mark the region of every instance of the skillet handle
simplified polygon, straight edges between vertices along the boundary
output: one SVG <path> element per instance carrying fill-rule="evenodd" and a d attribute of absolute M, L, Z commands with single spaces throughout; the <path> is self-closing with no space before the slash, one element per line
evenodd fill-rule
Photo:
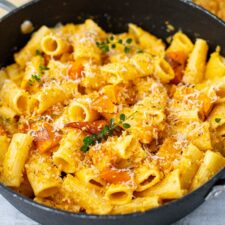
<path fill-rule="evenodd" d="M 0 17 L 6 14 L 6 13 L 11 11 L 15 9 L 16 7 L 15 5 L 10 2 L 6 0 L 0 0 Z"/>

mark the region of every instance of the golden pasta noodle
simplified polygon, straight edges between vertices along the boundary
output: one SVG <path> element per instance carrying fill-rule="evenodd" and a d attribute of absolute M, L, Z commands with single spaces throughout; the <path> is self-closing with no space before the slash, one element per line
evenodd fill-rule
<path fill-rule="evenodd" d="M 3 163 L 3 179 L 4 183 L 8 186 L 15 187 L 19 187 L 22 181 L 22 175 L 25 167 L 25 163 L 28 157 L 30 148 L 32 143 L 33 139 L 30 135 L 19 133 L 15 134 L 14 134 L 9 146 L 8 150 L 5 155 Z"/>
<path fill-rule="evenodd" d="M 213 53 L 212 53 L 210 57 L 209 61 L 206 67 L 205 78 L 206 79 L 216 79 L 225 76 L 225 58 L 221 56 L 219 52 L 217 51 Z"/>
<path fill-rule="evenodd" d="M 57 193 L 58 190 L 60 186 L 61 181 L 60 178 L 60 174 L 58 168 L 54 166 L 51 159 L 47 156 L 46 155 L 34 154 L 29 160 L 27 164 L 26 165 L 26 171 L 28 179 L 31 185 L 34 192 L 35 196 L 40 197 L 48 197 L 56 193 Z"/>
<path fill-rule="evenodd" d="M 0 147 L 1 145 L 0 154 L 0 168 L 2 167 L 5 156 L 8 150 L 9 144 L 9 138 L 5 135 L 1 135 L 0 138 Z"/>
<path fill-rule="evenodd" d="M 200 165 L 204 155 L 197 147 L 191 144 L 183 151 L 183 154 L 178 166 L 179 172 L 180 170 L 180 175 L 182 188 L 187 189 L 189 189 L 193 179 Z"/>
<path fill-rule="evenodd" d="M 107 189 L 105 193 L 105 196 L 109 202 L 110 203 L 113 205 L 122 205 L 131 202 L 133 193 L 132 189 L 129 186 L 125 185 L 111 184 Z"/>
<path fill-rule="evenodd" d="M 203 79 L 206 65 L 207 54 L 208 50 L 208 45 L 206 41 L 202 39 L 197 39 L 193 50 L 190 55 L 188 62 L 183 79 L 183 80 L 185 83 L 194 84 L 200 83 Z"/>
<path fill-rule="evenodd" d="M 4 119 L 6 120 L 9 119 L 12 121 L 15 121 L 17 118 L 17 113 L 13 110 L 10 108 L 6 106 L 2 106 L 1 108 L 0 106 L 0 116 Z"/>
<path fill-rule="evenodd" d="M 19 52 L 15 54 L 15 60 L 17 64 L 24 68 L 27 62 L 34 56 L 35 56 L 37 50 L 40 50 L 41 46 L 40 45 L 42 38 L 51 33 L 51 30 L 45 26 L 42 26 L 39 30 L 34 33 L 31 39 L 23 49 Z"/>
<path fill-rule="evenodd" d="M 53 155 L 53 162 L 63 171 L 67 173 L 73 173 L 79 169 L 79 167 L 82 157 L 82 153 L 80 152 L 80 148 L 82 145 L 82 141 L 85 136 L 82 132 L 83 131 L 75 130 L 73 131 L 69 131 L 64 137 L 61 141 L 58 149 Z"/>
<path fill-rule="evenodd" d="M 29 97 L 27 92 L 25 90 L 18 87 L 17 86 L 12 80 L 5 80 L 3 87 L 2 87 L 0 95 L 1 95 L 1 98 L 5 105 L 6 105 L 19 114 L 23 114 L 26 113 L 27 109 L 28 97 Z"/>
<path fill-rule="evenodd" d="M 5 83 L 4 82 L 8 77 L 7 73 L 6 73 L 5 69 L 1 69 L 0 72 L 0 87 L 3 87 L 1 86 Z"/>
<path fill-rule="evenodd" d="M 83 122 L 94 121 L 98 119 L 99 117 L 99 116 L 98 112 L 97 112 L 90 107 L 90 103 L 91 99 L 85 98 L 83 99 L 79 99 L 75 101 L 71 102 L 71 103 L 68 107 L 68 121 L 73 122 Z"/>
<path fill-rule="evenodd" d="M 133 200 L 129 203 L 122 205 L 115 206 L 112 211 L 112 214 L 121 214 L 128 213 L 143 212 L 147 210 L 145 209 L 149 209 L 159 207 L 161 204 L 161 202 L 158 196 L 154 197 L 143 197 L 137 198 Z"/>
<path fill-rule="evenodd" d="M 55 85 L 53 82 L 53 84 L 41 90 L 35 94 L 34 98 L 36 101 L 36 105 L 37 111 L 38 113 L 42 113 L 55 104 L 59 102 L 61 103 L 62 102 L 66 99 L 66 95 L 65 92 L 61 86 Z"/>
<path fill-rule="evenodd" d="M 81 182 L 76 178 L 70 175 L 68 175 L 64 181 L 63 186 L 68 193 L 75 202 L 79 203 L 79 205 L 87 210 L 87 212 L 91 213 L 102 214 L 106 214 L 110 212 L 112 208 L 112 207 L 107 201 L 102 198 L 100 194 L 97 193 L 94 189 L 88 188 L 85 184 Z"/>
<path fill-rule="evenodd" d="M 48 35 L 44 37 L 43 38 L 41 41 L 41 48 L 44 53 L 51 56 L 55 56 L 62 55 L 62 54 L 67 52 L 69 48 L 69 47 L 68 43 L 64 40 L 58 37 L 52 35 Z"/>
<path fill-rule="evenodd" d="M 201 185 L 208 181 L 211 177 L 222 169 L 225 165 L 225 160 L 223 156 L 218 153 L 210 151 L 207 151 L 205 154 L 203 161 L 195 176 L 191 185 L 191 189 L 193 190 L 197 188 Z"/>
<path fill-rule="evenodd" d="M 99 172 L 96 168 L 92 167 L 93 168 L 86 168 L 79 170 L 76 174 L 77 178 L 81 181 L 86 185 L 90 187 L 90 188 L 103 189 L 105 185 L 105 181 L 100 178 Z"/>
<path fill-rule="evenodd" d="M 183 52 L 188 56 L 192 51 L 194 47 L 193 43 L 192 42 L 189 38 L 188 36 L 181 32 L 179 32 L 174 35 L 171 43 L 168 49 L 167 48 L 167 52 Z"/>
<path fill-rule="evenodd" d="M 136 191 L 143 191 L 150 188 L 151 187 L 155 185 L 161 180 L 162 176 L 162 175 L 158 169 L 157 167 L 152 166 L 152 167 L 148 165 L 142 165 L 136 169 L 135 172 L 135 181 L 138 186 L 137 185 Z"/>
<path fill-rule="evenodd" d="M 153 196 L 158 196 L 162 199 L 167 200 L 172 199 L 176 199 L 182 197 L 185 193 L 186 192 L 184 188 L 183 190 L 181 186 L 180 174 L 179 170 L 175 170 L 169 174 L 157 185 L 152 187 L 145 191 L 141 192 L 139 192 L 138 196 L 144 196 L 142 197 Z"/>
<path fill-rule="evenodd" d="M 174 72 L 172 68 L 167 61 L 163 59 L 160 59 L 155 62 L 155 68 L 154 73 L 155 77 L 159 79 L 162 83 L 167 83 L 172 80 L 175 76 Z"/>
<path fill-rule="evenodd" d="M 130 23 L 129 26 L 129 33 L 133 34 L 140 44 L 140 46 L 144 48 L 152 54 L 155 55 L 161 55 L 163 54 L 165 49 L 165 45 L 162 41 L 162 40 L 153 35 L 148 32 L 145 31 L 141 28 L 135 25 Z"/>

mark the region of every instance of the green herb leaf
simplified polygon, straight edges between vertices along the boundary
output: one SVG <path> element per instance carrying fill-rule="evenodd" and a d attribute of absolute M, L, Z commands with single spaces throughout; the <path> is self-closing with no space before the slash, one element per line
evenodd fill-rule
<path fill-rule="evenodd" d="M 37 49 L 35 53 L 36 53 L 37 56 L 41 56 L 42 57 L 41 51 Z"/>
<path fill-rule="evenodd" d="M 92 137 L 90 136 L 88 136 L 83 139 L 83 143 L 86 145 L 90 145 L 94 143 L 94 141 Z"/>
<path fill-rule="evenodd" d="M 41 74 L 45 73 L 43 72 L 49 70 L 49 68 L 43 65 L 40 65 L 39 68 Z"/>
<path fill-rule="evenodd" d="M 42 80 L 41 79 L 39 75 L 35 74 L 34 73 L 31 77 L 33 78 L 31 79 L 38 81 L 38 82 Z"/>
<path fill-rule="evenodd" d="M 116 47 L 116 44 L 112 44 L 111 47 L 113 49 L 117 48 Z"/>
<path fill-rule="evenodd" d="M 98 135 L 96 134 L 92 134 L 91 136 L 94 141 L 98 139 Z"/>
<path fill-rule="evenodd" d="M 124 51 L 127 55 L 130 51 L 130 48 L 127 46 L 125 46 Z"/>
<path fill-rule="evenodd" d="M 127 44 L 131 44 L 133 40 L 131 39 L 133 38 L 128 38 L 126 41 Z"/>
<path fill-rule="evenodd" d="M 110 129 L 108 133 L 108 135 L 112 137 L 113 135 L 113 129 Z"/>
<path fill-rule="evenodd" d="M 121 114 L 120 117 L 120 118 L 121 121 L 125 121 L 126 119 L 126 118 L 125 114 Z"/>
<path fill-rule="evenodd" d="M 85 145 L 83 145 L 80 150 L 85 153 L 89 150 L 89 146 Z"/>
<path fill-rule="evenodd" d="M 123 126 L 123 128 L 127 129 L 131 127 L 131 125 L 127 123 L 124 123 Z"/>
<path fill-rule="evenodd" d="M 97 40 L 96 44 L 99 49 L 104 53 L 106 53 L 110 51 L 110 45 L 112 40 L 113 42 L 114 37 L 112 36 L 110 37 L 108 37 L 105 41 L 99 42 Z M 115 44 L 112 43 L 111 47 L 114 48 L 116 47 Z"/>
<path fill-rule="evenodd" d="M 220 123 L 221 119 L 222 118 L 215 118 L 215 122 L 218 123 Z"/>
<path fill-rule="evenodd" d="M 106 40 L 101 42 L 97 41 L 96 44 L 98 48 L 102 50 L 103 53 L 108 53 L 110 51 L 110 47 L 111 49 L 115 49 L 116 47 L 115 38 L 112 34 L 112 36 L 106 38 Z M 125 53 L 129 53 L 131 49 L 127 46 L 125 45 L 130 45 L 133 41 L 133 39 L 132 38 L 128 38 L 124 41 L 121 39 L 118 40 L 119 45 L 120 44 L 123 44 L 124 45 L 124 49 Z"/>
<path fill-rule="evenodd" d="M 106 47 L 105 45 L 103 49 L 102 49 L 104 53 L 110 52 L 108 51 L 110 50 L 108 44 Z"/>
<path fill-rule="evenodd" d="M 110 126 L 113 126 L 115 122 L 115 119 L 113 118 L 111 118 L 109 122 Z"/>
<path fill-rule="evenodd" d="M 107 124 L 101 131 L 100 133 L 101 137 L 102 138 L 106 140 L 109 132 L 110 130 L 110 128 Z"/>
<path fill-rule="evenodd" d="M 44 73 L 44 71 L 49 70 L 49 68 L 43 65 L 40 65 L 39 68 L 39 72 L 40 73 L 31 75 L 31 79 L 29 79 L 28 83 L 30 86 L 34 86 L 33 85 L 35 81 L 40 82 L 41 80 L 41 78 Z"/>
<path fill-rule="evenodd" d="M 111 118 L 108 125 L 105 125 L 99 133 L 90 135 L 91 136 L 86 136 L 83 140 L 83 145 L 80 150 L 84 152 L 86 152 L 89 150 L 90 146 L 94 145 L 97 143 L 101 143 L 102 140 L 108 140 L 106 139 L 110 136 L 113 136 L 115 130 L 116 131 L 120 132 L 122 130 L 121 126 L 125 129 L 127 129 L 131 127 L 130 124 L 124 122 L 126 119 L 126 117 L 125 114 L 120 114 L 120 120 L 118 124 L 115 124 L 115 119 L 113 118 Z M 130 118 L 131 114 L 128 118 L 127 119 Z"/>

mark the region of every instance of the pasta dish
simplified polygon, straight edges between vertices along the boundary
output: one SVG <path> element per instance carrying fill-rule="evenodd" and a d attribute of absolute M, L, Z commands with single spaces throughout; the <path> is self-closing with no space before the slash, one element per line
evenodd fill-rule
<path fill-rule="evenodd" d="M 194 42 L 186 35 L 180 31 L 165 42 L 134 24 L 129 24 L 129 32 L 118 34 L 107 33 L 93 21 L 89 19 L 82 24 L 60 24 L 53 28 L 43 26 L 34 33 L 25 47 L 14 55 L 15 63 L 2 68 L 0 74 L 0 182 L 41 204 L 77 213 L 98 214 L 98 215 L 142 212 L 180 198 L 201 186 L 225 166 L 225 61 L 218 46 L 213 53 L 209 54 L 207 41 L 199 38 Z"/>

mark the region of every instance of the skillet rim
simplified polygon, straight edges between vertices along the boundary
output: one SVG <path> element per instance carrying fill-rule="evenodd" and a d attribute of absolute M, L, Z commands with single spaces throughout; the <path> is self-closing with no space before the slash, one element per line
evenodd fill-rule
<path fill-rule="evenodd" d="M 5 186 L 4 184 L 0 183 L 0 191 L 7 192 L 7 194 L 13 195 L 11 196 L 15 198 L 16 198 L 28 205 L 30 205 L 34 207 L 41 209 L 39 210 L 50 211 L 57 214 L 67 216 L 71 216 L 75 218 L 86 219 L 96 219 L 100 220 L 111 219 L 109 220 L 117 219 L 121 219 L 138 217 L 143 215 L 146 214 L 154 213 L 155 211 L 159 211 L 160 209 L 164 209 L 183 201 L 188 198 L 190 198 L 202 189 L 203 189 L 207 186 L 210 185 L 209 190 L 206 195 L 205 198 L 206 198 L 214 186 L 216 182 L 220 180 L 220 178 L 225 172 L 225 168 L 221 170 L 214 176 L 204 184 L 195 190 L 187 194 L 181 198 L 174 200 L 158 207 L 147 210 L 143 212 L 129 213 L 131 214 L 100 215 L 94 214 L 78 213 L 72 212 L 60 209 L 47 206 L 43 204 L 41 204 L 17 192 L 9 187 Z M 20 210 L 16 207 L 11 203 L 17 210 Z M 5 199 L 9 202 L 7 198 Z"/>
<path fill-rule="evenodd" d="M 225 27 L 225 21 L 224 21 L 216 15 L 212 13 L 206 9 L 201 6 L 196 4 L 190 0 L 177 0 L 175 1 L 180 2 L 190 6 L 196 10 L 196 9 L 200 11 L 210 17 L 215 20 L 223 26 Z M 24 4 L 8 12 L 7 14 L 0 18 L 0 23 L 2 22 L 12 15 L 25 8 L 38 3 L 44 0 L 31 0 L 31 1 Z"/>
<path fill-rule="evenodd" d="M 28 197 L 24 196 L 10 188 L 5 186 L 4 184 L 0 183 L 0 192 L 5 192 L 13 197 L 18 199 L 26 204 L 41 209 L 39 210 L 50 211 L 59 215 L 70 216 L 75 218 L 86 219 L 96 219 L 100 220 L 111 219 L 109 220 L 117 219 L 121 219 L 137 217 L 146 214 L 154 213 L 154 212 L 171 206 L 183 201 L 187 198 L 189 198 L 197 192 L 204 188 L 208 185 L 212 183 L 209 188 L 208 194 L 216 182 L 224 178 L 221 178 L 225 172 L 225 168 L 220 170 L 220 171 L 204 184 L 195 190 L 187 194 L 181 198 L 175 200 L 153 209 L 147 210 L 143 212 L 139 212 L 127 214 L 104 215 L 91 214 L 81 213 L 76 213 L 55 208 L 44 205 L 36 202 Z M 189 0 L 175 0 L 184 4 L 184 6 L 187 5 L 200 12 L 211 18 L 223 26 L 225 31 L 225 21 L 224 21 L 204 8 L 200 6 Z M 26 8 L 32 5 L 37 4 L 44 0 L 33 0 L 19 7 L 14 9 L 0 19 L 0 23 L 4 21 L 9 17 Z M 17 209 L 12 203 L 10 203 Z M 7 198 L 5 199 L 9 202 Z"/>

